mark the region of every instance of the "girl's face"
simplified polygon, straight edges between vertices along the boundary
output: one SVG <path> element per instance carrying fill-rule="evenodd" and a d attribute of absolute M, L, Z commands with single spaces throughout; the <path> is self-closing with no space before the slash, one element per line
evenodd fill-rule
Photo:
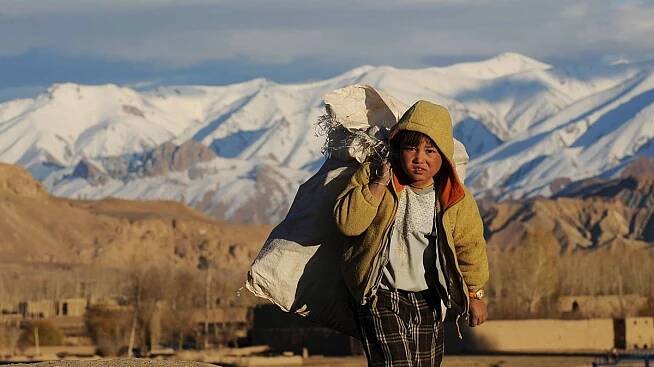
<path fill-rule="evenodd" d="M 417 146 L 405 145 L 400 145 L 400 164 L 410 183 L 408 184 L 419 187 L 424 187 L 433 184 L 433 178 L 441 168 L 442 164 L 442 158 L 437 148 L 432 143 L 428 137 L 424 135 Z"/>

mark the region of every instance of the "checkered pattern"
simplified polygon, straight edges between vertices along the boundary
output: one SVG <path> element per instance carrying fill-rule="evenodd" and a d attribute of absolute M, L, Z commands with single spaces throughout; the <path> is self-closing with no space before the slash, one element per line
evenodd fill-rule
<path fill-rule="evenodd" d="M 379 289 L 375 300 L 359 308 L 358 315 L 359 325 L 362 335 L 362 341 L 369 367 L 417 367 L 440 366 L 443 354 L 443 327 L 440 316 L 440 300 L 427 291 L 421 292 L 411 292 L 399 290 L 392 291 Z"/>

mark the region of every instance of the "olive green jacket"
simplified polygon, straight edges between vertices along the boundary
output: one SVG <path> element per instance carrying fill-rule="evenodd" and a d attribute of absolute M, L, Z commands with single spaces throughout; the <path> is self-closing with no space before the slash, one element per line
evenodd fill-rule
<path fill-rule="evenodd" d="M 448 293 L 452 298 L 444 301 L 448 307 L 457 307 L 459 315 L 467 315 L 468 305 L 468 291 L 482 288 L 489 278 L 489 273 L 482 221 L 474 197 L 463 185 L 456 174 L 453 157 L 454 149 L 451 118 L 446 108 L 424 101 L 419 101 L 409 109 L 391 131 L 391 140 L 398 131 L 406 129 L 423 133 L 433 140 L 442 154 L 443 166 L 434 178 L 439 196 L 435 223 L 438 227 L 438 244 L 445 261 L 445 274 L 448 281 Z M 364 163 L 352 177 L 349 184 L 337 198 L 334 210 L 336 224 L 340 231 L 348 237 L 343 249 L 342 270 L 344 281 L 357 302 L 364 304 L 374 295 L 381 278 L 382 270 L 387 261 L 391 233 L 398 202 L 398 195 L 404 188 L 395 175 L 382 196 L 378 198 L 371 193 L 368 187 L 370 179 L 370 163 Z"/>

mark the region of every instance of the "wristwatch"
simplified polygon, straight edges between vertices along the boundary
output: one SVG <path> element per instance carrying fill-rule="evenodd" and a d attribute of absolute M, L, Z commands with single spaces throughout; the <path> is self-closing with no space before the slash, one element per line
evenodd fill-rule
<path fill-rule="evenodd" d="M 484 298 L 485 294 L 483 289 L 479 289 L 476 291 L 469 291 L 469 297 L 473 299 L 481 300 Z"/>

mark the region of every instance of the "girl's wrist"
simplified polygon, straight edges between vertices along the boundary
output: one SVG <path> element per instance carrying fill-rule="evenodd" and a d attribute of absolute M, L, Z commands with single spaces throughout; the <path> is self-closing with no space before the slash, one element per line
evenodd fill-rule
<path fill-rule="evenodd" d="M 370 184 L 386 186 L 390 183 L 390 180 L 382 181 L 377 180 L 373 180 L 369 182 Z"/>

